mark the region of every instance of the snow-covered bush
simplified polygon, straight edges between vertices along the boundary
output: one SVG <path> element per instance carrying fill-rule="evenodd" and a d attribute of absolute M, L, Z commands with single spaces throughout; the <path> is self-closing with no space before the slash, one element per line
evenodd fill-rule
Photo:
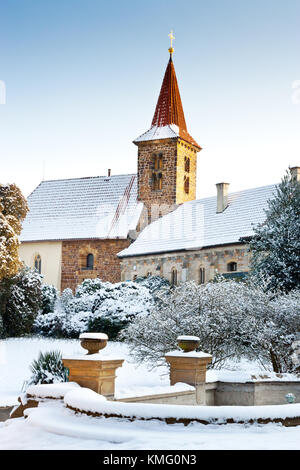
<path fill-rule="evenodd" d="M 40 310 L 42 303 L 42 277 L 34 270 L 27 268 L 23 268 L 14 276 L 10 278 L 3 278 L 0 282 L 0 315 L 2 318 L 4 332 L 5 336 L 20 336 L 31 333 L 34 321 Z"/>
<path fill-rule="evenodd" d="M 155 294 L 157 292 L 163 290 L 161 289 L 166 289 L 170 288 L 170 282 L 166 279 L 160 276 L 149 276 L 143 277 L 139 277 L 133 281 L 145 287 L 149 290 L 151 294 Z"/>
<path fill-rule="evenodd" d="M 141 361 L 145 360 L 157 364 L 164 362 L 165 353 L 176 348 L 176 338 L 180 335 L 194 335 L 200 337 L 200 349 L 213 355 L 213 366 L 220 365 L 229 356 L 241 354 L 237 347 L 233 347 L 233 337 L 241 344 L 243 339 L 246 344 L 248 340 L 249 329 L 242 329 L 242 313 L 240 309 L 240 299 L 243 286 L 232 281 L 207 284 L 199 286 L 192 282 L 185 283 L 170 291 L 161 295 L 159 308 L 153 308 L 148 316 L 137 317 L 135 321 L 122 333 L 122 337 L 129 343 L 137 360 Z"/>
<path fill-rule="evenodd" d="M 54 311 L 56 300 L 57 302 L 58 296 L 58 291 L 56 287 L 52 285 L 44 284 L 42 286 L 42 313 L 46 314 Z"/>
<path fill-rule="evenodd" d="M 165 353 L 176 348 L 176 338 L 180 335 L 197 335 L 200 339 L 200 350 L 212 354 L 213 358 L 212 367 L 220 367 L 227 358 L 237 359 L 243 356 L 253 360 L 258 360 L 267 365 L 272 365 L 275 372 L 284 372 L 291 371 L 292 363 L 287 358 L 293 339 L 300 328 L 299 301 L 300 297 L 299 291 L 286 295 L 276 296 L 272 293 L 265 290 L 265 285 L 257 285 L 250 281 L 242 283 L 231 281 L 220 280 L 200 286 L 193 283 L 185 283 L 166 293 L 160 295 L 159 308 L 153 307 L 150 314 L 146 316 L 138 316 L 121 334 L 124 340 L 128 342 L 137 361 L 144 361 L 151 362 L 155 365 L 163 363 Z"/>
<path fill-rule="evenodd" d="M 293 344 L 297 339 L 297 333 L 300 332 L 300 290 L 294 290 L 286 294 L 282 294 L 273 298 L 270 303 L 270 311 L 267 317 L 262 314 L 260 329 L 256 336 L 262 336 L 261 344 L 263 345 L 265 355 L 270 358 L 274 372 L 299 372 L 292 359 L 293 351 Z"/>
<path fill-rule="evenodd" d="M 66 382 L 68 379 L 68 370 L 63 365 L 62 359 L 62 355 L 60 351 L 49 351 L 44 353 L 40 352 L 37 360 L 33 361 L 30 367 L 32 374 L 31 378 L 24 384 L 27 386 L 31 385 L 44 384 L 51 384 L 61 382 Z"/>
<path fill-rule="evenodd" d="M 67 337 L 77 337 L 81 332 L 88 331 L 103 331 L 112 339 L 116 338 L 118 332 L 137 316 L 149 313 L 151 307 L 153 303 L 153 298 L 147 288 L 133 282 L 122 282 L 114 284 L 107 282 L 103 282 L 99 279 L 85 280 L 77 289 L 74 296 L 69 290 L 65 290 L 62 294 L 60 302 L 56 304 L 55 312 L 38 316 L 35 322 L 35 331 L 46 336 Z"/>

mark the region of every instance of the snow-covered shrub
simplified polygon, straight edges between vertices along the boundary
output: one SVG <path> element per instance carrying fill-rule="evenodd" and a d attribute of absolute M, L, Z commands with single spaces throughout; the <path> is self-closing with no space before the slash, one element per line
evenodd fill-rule
<path fill-rule="evenodd" d="M 0 282 L 0 312 L 2 319 L 4 332 L 6 336 L 20 336 L 31 333 L 34 321 L 40 310 L 42 303 L 42 277 L 34 270 L 27 268 L 23 268 L 14 276 L 10 278 L 3 278 Z"/>
<path fill-rule="evenodd" d="M 157 291 L 161 291 L 162 289 L 166 289 L 170 288 L 170 282 L 166 279 L 160 276 L 156 276 L 150 275 L 152 276 L 140 277 L 136 278 L 134 282 L 135 282 L 145 287 L 149 290 L 151 294 L 155 294 Z"/>
<path fill-rule="evenodd" d="M 58 291 L 56 287 L 52 285 L 44 284 L 42 286 L 42 313 L 46 314 L 54 311 L 56 300 L 57 302 L 58 296 Z"/>
<path fill-rule="evenodd" d="M 241 292 L 245 286 L 231 281 L 206 284 L 199 286 L 192 282 L 185 283 L 160 296 L 159 308 L 154 307 L 151 311 L 150 315 L 138 317 L 123 331 L 122 336 L 130 345 L 134 355 L 139 362 L 144 360 L 160 365 L 164 360 L 165 353 L 176 348 L 176 340 L 179 335 L 194 335 L 200 337 L 200 349 L 213 355 L 213 366 L 221 365 L 227 357 L 241 355 L 242 343 L 248 343 L 249 329 L 243 329 L 242 314 L 240 307 Z M 241 346 L 238 348 L 233 339 Z"/>
<path fill-rule="evenodd" d="M 262 343 L 264 347 L 264 351 L 268 354 L 275 372 L 300 372 L 293 362 L 292 358 L 293 352 L 293 344 L 298 338 L 297 332 L 300 332 L 300 290 L 294 290 L 286 294 L 282 294 L 273 298 L 270 304 L 270 314 L 267 318 L 264 316 L 261 322 L 261 331 L 257 333 L 263 336 Z"/>
<path fill-rule="evenodd" d="M 49 351 L 44 353 L 40 352 L 38 358 L 31 363 L 30 369 L 32 373 L 31 378 L 26 382 L 26 386 L 32 385 L 43 384 L 51 384 L 61 382 L 66 382 L 68 379 L 68 370 L 63 365 L 62 359 L 62 355 L 60 351 Z"/>
<path fill-rule="evenodd" d="M 200 350 L 212 354 L 213 358 L 212 367 L 220 367 L 226 359 L 237 359 L 243 356 L 253 360 L 258 360 L 273 368 L 277 372 L 284 372 L 291 371 L 291 364 L 286 357 L 289 353 L 291 343 L 296 333 L 300 328 L 299 301 L 299 291 L 286 296 L 276 296 L 272 293 L 265 290 L 265 285 L 257 285 L 250 282 L 238 283 L 231 280 L 221 280 L 205 285 L 198 285 L 189 282 L 181 285 L 167 293 L 160 295 L 159 308 L 153 307 L 150 314 L 146 316 L 138 316 L 121 334 L 124 340 L 128 342 L 137 361 L 148 361 L 156 365 L 164 363 L 164 356 L 166 352 L 176 349 L 176 338 L 180 335 L 194 335 L 200 338 Z"/>
<path fill-rule="evenodd" d="M 64 289 L 60 297 L 60 301 L 62 308 L 64 308 L 65 309 L 73 297 L 73 294 L 72 289 L 68 288 L 67 288 L 65 289 Z"/>
<path fill-rule="evenodd" d="M 148 289 L 133 282 L 123 282 L 114 284 L 96 279 L 91 280 L 85 280 L 77 289 L 74 296 L 69 290 L 65 290 L 62 294 L 60 304 L 57 303 L 55 312 L 44 315 L 39 315 L 35 322 L 35 331 L 46 336 L 67 337 L 77 337 L 81 332 L 88 331 L 102 331 L 108 334 L 110 339 L 114 339 L 122 328 L 123 328 L 134 318 L 139 315 L 149 313 L 151 307 L 153 303 L 153 299 Z"/>

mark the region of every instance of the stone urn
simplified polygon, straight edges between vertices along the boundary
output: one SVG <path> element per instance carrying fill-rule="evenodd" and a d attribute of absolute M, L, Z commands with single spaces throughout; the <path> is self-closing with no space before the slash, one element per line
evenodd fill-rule
<path fill-rule="evenodd" d="M 107 335 L 103 333 L 82 333 L 79 337 L 81 346 L 88 351 L 86 355 L 96 354 L 102 349 L 106 347 L 108 339 Z"/>
<path fill-rule="evenodd" d="M 185 353 L 195 351 L 200 345 L 200 338 L 195 336 L 179 336 L 177 339 L 177 344 L 181 350 Z"/>

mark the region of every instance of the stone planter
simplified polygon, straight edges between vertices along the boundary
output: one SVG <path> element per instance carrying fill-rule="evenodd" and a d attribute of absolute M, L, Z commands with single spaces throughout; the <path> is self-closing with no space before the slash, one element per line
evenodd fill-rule
<path fill-rule="evenodd" d="M 108 339 L 107 335 L 103 333 L 84 333 L 79 336 L 81 346 L 88 351 L 86 355 L 89 355 L 96 354 L 102 349 L 106 347 Z"/>
<path fill-rule="evenodd" d="M 194 351 L 198 348 L 200 344 L 200 340 L 198 337 L 194 336 L 179 336 L 177 339 L 177 344 L 183 352 L 187 353 L 188 352 Z"/>

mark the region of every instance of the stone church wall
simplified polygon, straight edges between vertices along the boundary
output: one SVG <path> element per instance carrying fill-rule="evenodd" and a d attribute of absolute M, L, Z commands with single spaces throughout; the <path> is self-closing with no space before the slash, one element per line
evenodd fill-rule
<path fill-rule="evenodd" d="M 197 251 L 189 251 L 143 256 L 130 257 L 121 259 L 122 274 L 121 276 L 122 280 L 132 280 L 140 276 L 155 275 L 159 275 L 171 281 L 173 268 L 177 270 L 177 282 L 191 281 L 200 282 L 200 268 L 204 268 L 205 272 L 205 282 L 214 278 L 217 270 L 221 274 L 227 273 L 229 263 L 237 263 L 237 272 L 241 273 L 245 273 L 249 271 L 249 253 L 246 245 L 239 244 L 219 247 L 205 248 Z"/>

